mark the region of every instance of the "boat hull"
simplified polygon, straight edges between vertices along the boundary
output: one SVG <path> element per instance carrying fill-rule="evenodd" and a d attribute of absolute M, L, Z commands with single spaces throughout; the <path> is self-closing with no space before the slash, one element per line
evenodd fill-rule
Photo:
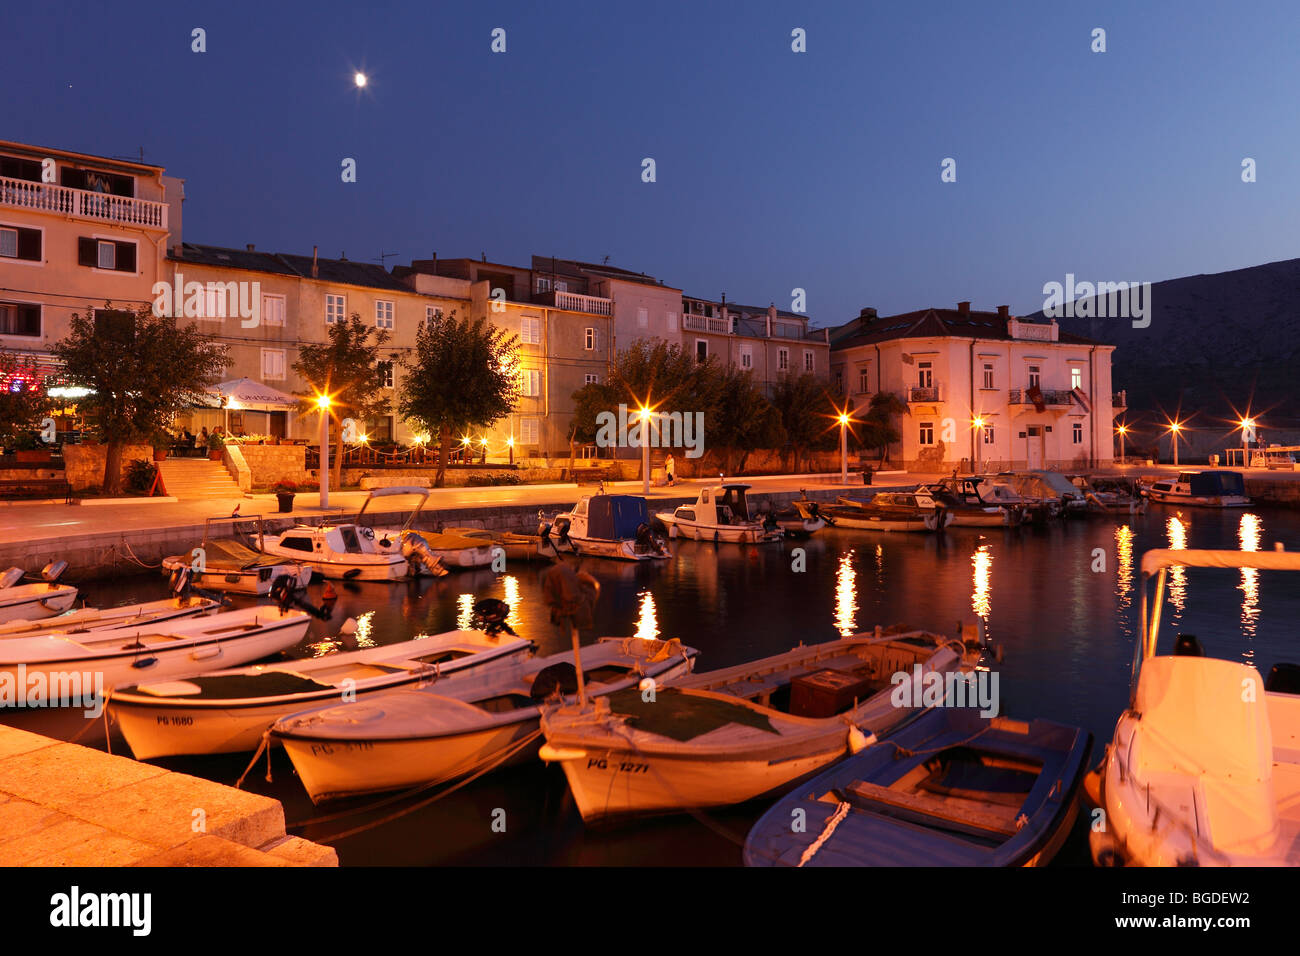
<path fill-rule="evenodd" d="M 759 525 L 735 526 L 713 526 L 678 520 L 671 514 L 659 513 L 656 517 L 669 527 L 669 535 L 696 540 L 736 544 L 759 543 L 780 540 L 783 536 L 783 531 L 766 529 Z"/>
<path fill-rule="evenodd" d="M 310 583 L 314 570 L 305 563 L 286 563 L 253 568 L 244 568 L 209 566 L 203 571 L 193 571 L 192 583 L 197 587 L 230 593 L 262 597 L 269 595 L 272 585 L 283 575 L 289 576 L 295 588 L 304 588 Z M 173 556 L 162 560 L 162 569 L 165 575 L 182 568 L 193 568 L 192 562 L 184 556 Z"/>
<path fill-rule="evenodd" d="M 1219 508 L 1224 509 L 1249 507 L 1252 503 L 1249 497 L 1231 495 L 1227 496 L 1199 496 L 1166 492 L 1154 490 L 1148 490 L 1147 495 L 1152 502 L 1189 507 Z"/>
<path fill-rule="evenodd" d="M 69 610 L 77 599 L 78 591 L 75 587 L 59 585 L 52 588 L 43 584 L 23 585 L 0 592 L 0 624 L 16 621 L 45 619 Z"/>

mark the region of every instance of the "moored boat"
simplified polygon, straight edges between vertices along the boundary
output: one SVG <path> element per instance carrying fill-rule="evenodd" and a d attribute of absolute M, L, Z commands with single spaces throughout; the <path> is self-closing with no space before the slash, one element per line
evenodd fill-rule
<path fill-rule="evenodd" d="M 547 739 L 541 759 L 561 763 L 584 822 L 639 814 L 673 812 L 739 803 L 775 791 L 869 745 L 913 712 L 913 706 L 901 706 L 895 690 L 902 682 L 916 685 L 906 699 L 920 703 L 925 682 L 975 664 L 979 653 L 940 635 L 914 631 L 876 637 L 866 635 L 801 647 L 779 655 L 682 679 L 649 695 L 637 687 L 589 703 L 545 710 L 540 724 Z"/>
<path fill-rule="evenodd" d="M 917 490 L 928 495 L 938 505 L 944 508 L 951 517 L 948 525 L 954 527 L 1010 527 L 1020 524 L 1022 520 L 1022 513 L 995 505 L 973 504 L 949 491 L 941 484 L 919 486 Z"/>
<path fill-rule="evenodd" d="M 753 826 L 744 845 L 744 863 L 750 866 L 1039 866 L 1048 863 L 1066 839 L 1077 812 L 1077 791 L 1091 745 L 1091 735 L 1081 729 L 1043 720 L 1019 721 L 1004 717 L 985 718 L 971 707 L 940 707 L 926 711 L 875 746 L 842 761 L 777 802 Z"/>
<path fill-rule="evenodd" d="M 409 561 L 402 554 L 384 550 L 376 544 L 375 529 L 351 523 L 342 523 L 317 526 L 298 525 L 278 535 L 266 536 L 263 547 L 266 554 L 305 564 L 325 578 L 367 581 L 393 581 L 405 579 L 409 572 Z"/>
<path fill-rule="evenodd" d="M 656 517 L 669 528 L 670 536 L 725 543 L 757 543 L 780 540 L 785 534 L 779 527 L 765 524 L 761 519 L 751 513 L 746 493 L 750 486 L 742 483 L 726 482 L 719 485 L 702 488 L 695 504 L 679 506 L 675 511 L 658 513 Z"/>
<path fill-rule="evenodd" d="M 371 489 L 354 522 L 360 527 L 367 527 L 365 520 L 366 512 L 375 500 L 397 497 L 415 497 L 419 499 L 408 518 L 399 526 L 373 528 L 373 542 L 379 553 L 404 556 L 408 562 L 408 572 L 415 577 L 441 577 L 449 573 L 444 564 L 460 567 L 481 567 L 490 563 L 490 554 L 484 559 L 483 549 L 468 541 L 453 536 L 453 540 L 444 543 L 446 553 L 430 544 L 430 538 L 440 536 L 413 530 L 413 526 L 430 494 L 429 489 L 421 486 L 393 486 Z"/>
<path fill-rule="evenodd" d="M 822 510 L 819 502 L 807 500 L 806 492 L 801 492 L 803 498 L 792 501 L 785 509 L 760 512 L 766 524 L 774 523 L 781 528 L 787 538 L 798 539 L 805 539 L 827 526 L 828 521 Z"/>
<path fill-rule="evenodd" d="M 73 634 L 104 630 L 118 630 L 142 627 L 154 627 L 170 621 L 199 616 L 213 612 L 221 606 L 216 600 L 195 595 L 183 595 L 172 598 L 105 608 L 84 608 L 43 619 L 11 621 L 0 626 L 0 638 L 56 633 Z"/>
<path fill-rule="evenodd" d="M 937 486 L 955 498 L 968 508 L 979 509 L 998 508 L 1006 512 L 1005 525 L 1017 526 L 1030 520 L 1029 508 L 1017 493 L 1008 485 L 997 483 L 983 476 L 953 476 L 938 481 Z"/>
<path fill-rule="evenodd" d="M 24 584 L 25 572 L 19 568 L 10 568 L 0 576 L 0 623 L 47 618 L 69 610 L 77 599 L 78 591 L 76 587 L 56 583 L 67 568 L 66 562 L 57 561 L 47 564 L 41 573 L 42 583 Z"/>
<path fill-rule="evenodd" d="M 1300 866 L 1300 666 L 1294 663 L 1275 663 L 1266 681 L 1251 663 L 1209 657 L 1197 636 L 1179 634 L 1170 654 L 1157 654 L 1166 579 L 1170 568 L 1223 568 L 1300 572 L 1300 553 L 1162 549 L 1145 552 L 1141 560 L 1141 626 L 1135 649 L 1129 707 L 1120 717 L 1100 765 L 1085 780 L 1088 799 L 1105 812 L 1106 828 L 1089 832 L 1092 856 L 1099 865 L 1182 866 Z"/>
<path fill-rule="evenodd" d="M 495 531 L 486 529 L 469 527 L 452 527 L 443 529 L 442 534 L 472 541 L 487 549 L 489 564 L 498 549 L 508 560 L 529 561 L 542 561 L 553 560 L 554 552 L 550 545 L 543 541 L 542 536 L 510 531 Z"/>
<path fill-rule="evenodd" d="M 313 571 L 310 565 L 267 555 L 264 551 L 265 538 L 262 519 L 256 517 L 256 540 L 252 546 L 236 533 L 222 537 L 213 535 L 213 523 L 236 522 L 236 532 L 239 520 L 224 516 L 206 519 L 204 536 L 199 546 L 188 553 L 164 557 L 162 561 L 162 573 L 170 574 L 183 570 L 189 571 L 192 585 L 211 590 L 264 597 L 269 595 L 273 584 L 286 576 L 295 588 L 304 588 L 309 584 Z"/>
<path fill-rule="evenodd" d="M 1224 508 L 1248 507 L 1252 501 L 1246 494 L 1243 476 L 1239 472 L 1225 471 L 1184 471 L 1175 478 L 1163 478 L 1143 487 L 1142 492 L 1153 502 L 1197 507 Z"/>
<path fill-rule="evenodd" d="M 953 515 L 926 492 L 879 492 L 866 502 L 841 496 L 837 505 L 823 510 L 841 528 L 898 532 L 931 532 L 940 531 L 951 523 Z"/>
<path fill-rule="evenodd" d="M 1133 487 L 1125 479 L 1107 478 L 1099 478 L 1091 479 L 1085 475 L 1071 475 L 1070 480 L 1080 490 L 1088 504 L 1088 510 L 1104 514 L 1136 515 L 1145 513 L 1149 502 L 1147 498 L 1135 492 Z"/>
<path fill-rule="evenodd" d="M 577 683 L 572 650 L 546 657 L 514 662 L 489 674 L 468 674 L 454 682 L 424 688 L 391 690 L 371 696 L 367 701 L 304 712 L 278 720 L 271 729 L 272 739 L 284 747 L 312 801 L 442 782 L 533 756 L 540 745 L 538 725 L 542 704 L 550 697 L 573 696 Z M 676 642 L 637 638 L 605 638 L 580 650 L 588 697 L 597 697 L 634 687 L 646 676 L 662 683 L 689 671 L 697 652 Z"/>
<path fill-rule="evenodd" d="M 544 542 L 549 541 L 558 551 L 628 561 L 647 561 L 672 557 L 668 544 L 662 533 L 651 526 L 645 499 L 641 496 L 600 494 L 583 496 L 571 510 L 540 521 L 539 532 Z"/>

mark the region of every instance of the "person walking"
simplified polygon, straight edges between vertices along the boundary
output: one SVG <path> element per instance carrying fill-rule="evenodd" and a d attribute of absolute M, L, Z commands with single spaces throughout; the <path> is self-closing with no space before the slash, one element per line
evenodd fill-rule
<path fill-rule="evenodd" d="M 670 486 L 675 486 L 675 461 L 671 453 L 666 456 L 665 463 L 665 472 L 666 484 Z"/>
<path fill-rule="evenodd" d="M 569 638 L 572 643 L 580 704 L 586 704 L 585 683 L 580 656 L 580 629 L 593 627 L 593 610 L 600 591 L 599 582 L 590 574 L 581 570 L 580 558 L 576 567 L 562 560 L 557 561 L 542 576 L 543 597 L 550 610 L 550 617 L 560 636 Z"/>

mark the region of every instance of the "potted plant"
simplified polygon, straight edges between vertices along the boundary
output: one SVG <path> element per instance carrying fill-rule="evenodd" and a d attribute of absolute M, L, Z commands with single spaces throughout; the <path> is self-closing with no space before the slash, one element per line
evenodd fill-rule
<path fill-rule="evenodd" d="M 293 500 L 299 489 L 297 482 L 286 478 L 280 480 L 273 485 L 271 490 L 277 496 L 280 513 L 291 513 L 293 509 Z"/>
<path fill-rule="evenodd" d="M 216 433 L 211 433 L 208 439 L 209 460 L 216 461 L 221 461 L 225 441 L 221 435 Z"/>
<path fill-rule="evenodd" d="M 47 443 L 43 443 L 35 432 L 23 432 L 14 440 L 14 446 L 17 462 L 21 463 L 40 464 L 52 462 L 52 451 Z"/>
<path fill-rule="evenodd" d="M 151 441 L 153 449 L 153 460 L 156 462 L 161 462 L 165 460 L 174 441 L 173 437 L 165 431 L 158 431 L 153 437 Z"/>

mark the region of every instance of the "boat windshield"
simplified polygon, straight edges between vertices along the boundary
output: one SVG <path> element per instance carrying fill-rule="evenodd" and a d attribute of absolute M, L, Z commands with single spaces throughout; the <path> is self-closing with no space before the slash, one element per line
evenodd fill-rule
<path fill-rule="evenodd" d="M 729 514 L 732 520 L 725 523 L 748 522 L 750 518 L 745 497 L 744 489 L 736 487 L 729 487 L 724 489 L 722 494 L 716 498 L 719 518 L 721 520 L 725 514 Z M 725 513 L 724 508 L 728 509 Z"/>
<path fill-rule="evenodd" d="M 360 554 L 363 550 L 355 527 L 351 526 L 342 526 L 338 530 L 342 539 L 346 553 L 355 554 Z"/>

